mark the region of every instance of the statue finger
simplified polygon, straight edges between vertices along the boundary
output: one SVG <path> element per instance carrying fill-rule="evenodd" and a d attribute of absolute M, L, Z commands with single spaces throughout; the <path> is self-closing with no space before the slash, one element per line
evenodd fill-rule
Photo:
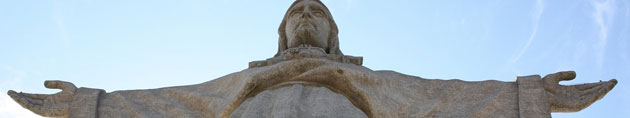
<path fill-rule="evenodd" d="M 74 92 L 76 90 L 76 86 L 73 84 L 69 82 L 62 81 L 56 80 L 48 80 L 44 82 L 46 88 L 57 89 L 62 89 L 62 92 Z"/>
<path fill-rule="evenodd" d="M 572 87 L 574 87 L 579 90 L 585 90 L 590 89 L 594 87 L 600 86 L 601 85 L 605 83 L 602 82 L 599 82 L 595 83 L 589 83 L 577 85 L 572 85 Z"/>
<path fill-rule="evenodd" d="M 36 105 L 40 105 L 38 106 L 44 105 L 44 100 L 42 99 L 33 98 L 29 97 L 23 95 L 23 93 L 19 93 L 22 94 L 23 98 L 30 102 L 31 104 Z"/>
<path fill-rule="evenodd" d="M 579 95 L 580 97 L 592 95 L 597 94 L 604 89 L 603 84 L 598 84 L 598 86 L 595 86 L 587 89 L 581 90 L 580 89 L 581 95 Z"/>
<path fill-rule="evenodd" d="M 23 93 L 24 92 L 15 93 L 15 91 L 13 91 L 13 94 L 17 96 L 18 98 L 23 99 L 29 103 L 36 105 L 42 105 L 44 104 L 44 100 L 43 97 L 37 96 L 38 97 L 30 96 L 33 94 Z"/>
<path fill-rule="evenodd" d="M 604 95 L 611 90 L 612 90 L 617 83 L 617 81 L 616 79 L 612 79 L 612 80 L 605 82 L 601 82 L 597 83 L 598 85 L 589 89 L 587 89 L 583 90 L 583 91 L 585 95 L 590 93 L 593 94 L 601 94 L 602 96 Z"/>
<path fill-rule="evenodd" d="M 616 85 L 617 81 L 615 79 L 605 82 L 589 84 L 582 85 L 578 86 L 574 89 L 579 91 L 579 93 L 569 92 L 571 91 L 565 91 L 569 89 L 566 89 L 563 93 L 565 94 L 559 94 L 549 93 L 546 95 L 550 98 L 549 101 L 552 112 L 576 112 L 581 110 L 589 106 L 596 101 L 602 98 Z M 581 86 L 582 88 L 576 88 Z M 584 89 L 580 91 L 579 89 Z"/>
<path fill-rule="evenodd" d="M 576 77 L 576 73 L 573 71 L 561 71 L 563 72 L 559 72 L 547 75 L 544 78 L 543 76 L 543 81 L 545 81 L 549 83 L 558 83 L 559 81 L 563 81 L 572 80 Z"/>
<path fill-rule="evenodd" d="M 26 97 L 24 93 L 18 93 L 12 90 L 10 90 L 9 92 L 8 90 L 8 95 L 24 108 L 28 109 L 36 114 L 46 117 L 54 117 L 63 116 L 67 113 L 67 109 L 69 106 L 69 104 L 55 104 L 51 106 L 48 106 L 44 107 L 43 102 L 43 100 L 34 98 Z"/>
<path fill-rule="evenodd" d="M 46 97 L 51 95 L 47 94 L 36 94 L 24 93 L 20 93 L 21 95 L 32 98 L 37 99 L 42 99 L 42 100 L 46 98 Z"/>
<path fill-rule="evenodd" d="M 615 86 L 617 86 L 615 85 L 619 82 L 615 79 L 610 79 L 612 80 L 607 81 L 611 83 L 610 88 L 611 89 Z"/>
<path fill-rule="evenodd" d="M 579 100 L 576 105 L 575 107 L 583 109 L 589 106 L 596 101 L 602 98 L 608 92 L 602 87 L 596 87 L 598 88 L 597 91 L 594 91 L 587 93 L 579 98 L 578 98 Z"/>
<path fill-rule="evenodd" d="M 36 113 L 40 112 L 41 110 L 41 103 L 40 105 L 34 104 L 26 97 L 21 95 L 18 93 L 14 91 L 10 90 L 8 93 L 9 96 L 19 104 L 23 107 L 32 111 Z"/>
<path fill-rule="evenodd" d="M 584 95 L 581 96 L 580 103 L 585 103 L 581 106 L 585 107 L 583 108 L 587 107 L 594 102 L 604 97 L 616 84 L 616 80 L 613 79 L 613 80 L 606 82 L 602 82 L 604 83 L 596 87 L 594 87 L 585 91 Z"/>
<path fill-rule="evenodd" d="M 616 79 L 611 79 L 613 80 L 610 80 L 606 82 L 605 81 L 603 85 L 602 85 L 604 88 L 604 93 L 601 93 L 604 95 L 614 88 L 615 85 L 616 87 L 617 81 Z"/>
<path fill-rule="evenodd" d="M 548 92 L 555 95 L 559 96 L 570 97 L 568 98 L 578 97 L 582 96 L 585 92 L 582 90 L 576 88 L 575 85 L 571 86 L 557 85 L 553 85 L 555 86 L 550 89 L 544 89 Z"/>

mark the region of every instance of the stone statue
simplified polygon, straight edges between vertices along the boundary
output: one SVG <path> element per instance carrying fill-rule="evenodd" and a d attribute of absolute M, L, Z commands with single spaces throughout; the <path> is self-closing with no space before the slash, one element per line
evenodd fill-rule
<path fill-rule="evenodd" d="M 539 75 L 519 76 L 515 82 L 487 81 L 472 82 L 457 80 L 448 80 L 428 79 L 407 75 L 392 71 L 375 71 L 362 66 L 362 57 L 345 56 L 339 49 L 338 30 L 331 14 L 325 5 L 318 0 L 297 0 L 289 8 L 279 28 L 279 44 L 278 53 L 273 57 L 266 60 L 249 62 L 250 68 L 215 79 L 201 84 L 153 89 L 116 91 L 108 93 L 101 89 L 85 88 L 78 88 L 70 82 L 58 81 L 46 81 L 44 87 L 63 90 L 54 94 L 40 94 L 18 93 L 11 90 L 7 93 L 23 107 L 43 116 L 54 117 L 58 116 L 78 118 L 101 117 L 243 117 L 251 118 L 256 117 L 367 117 L 373 118 L 409 117 L 550 117 L 550 112 L 578 112 L 600 99 L 616 85 L 617 81 L 613 79 L 609 81 L 576 85 L 559 85 L 559 81 L 573 80 L 576 76 L 575 72 L 567 71 L 547 75 L 541 78 Z"/>

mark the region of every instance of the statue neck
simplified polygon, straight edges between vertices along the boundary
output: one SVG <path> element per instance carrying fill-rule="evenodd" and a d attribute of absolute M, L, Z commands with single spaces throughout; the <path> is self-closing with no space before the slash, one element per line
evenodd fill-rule
<path fill-rule="evenodd" d="M 326 59 L 343 63 L 349 63 L 357 65 L 362 65 L 362 57 L 357 57 L 344 55 L 340 55 L 328 54 L 323 48 L 317 47 L 307 47 L 309 46 L 304 47 L 300 46 L 302 47 L 298 47 L 290 48 L 285 50 L 278 56 L 270 58 L 266 60 L 257 61 L 253 61 L 249 63 L 249 68 L 266 66 L 271 65 L 285 61 L 299 59 L 309 58 L 322 59 Z"/>

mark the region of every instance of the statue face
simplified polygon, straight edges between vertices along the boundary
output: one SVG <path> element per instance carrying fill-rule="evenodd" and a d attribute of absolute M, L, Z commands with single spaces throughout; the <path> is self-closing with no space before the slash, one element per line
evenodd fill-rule
<path fill-rule="evenodd" d="M 317 2 L 308 0 L 304 0 L 296 4 L 296 5 L 289 9 L 287 16 L 286 24 L 285 28 L 287 40 L 287 47 L 290 48 L 297 47 L 301 45 L 309 45 L 314 47 L 318 47 L 326 49 L 328 48 L 328 40 L 329 34 L 331 29 L 329 19 L 327 13 L 326 15 L 327 9 L 323 5 Z"/>

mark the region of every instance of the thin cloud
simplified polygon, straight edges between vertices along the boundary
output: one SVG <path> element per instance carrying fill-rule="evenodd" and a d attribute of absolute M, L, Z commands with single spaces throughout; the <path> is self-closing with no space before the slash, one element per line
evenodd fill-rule
<path fill-rule="evenodd" d="M 533 25 L 533 30 L 528 39 L 526 43 L 517 55 L 515 55 L 510 59 L 509 64 L 512 64 L 517 62 L 528 49 L 536 36 L 539 25 L 540 18 L 544 10 L 544 7 L 543 0 L 537 0 L 536 3 L 535 7 L 535 11 L 532 18 L 534 26 Z"/>
<path fill-rule="evenodd" d="M 356 4 L 355 2 L 354 4 L 354 0 L 346 0 L 346 9 L 344 10 L 348 11 L 353 10 Z"/>
<path fill-rule="evenodd" d="M 54 6 L 52 17 L 52 18 L 55 22 L 56 26 L 56 30 L 60 40 L 61 40 L 64 46 L 64 47 L 68 47 L 70 42 L 70 40 L 68 37 L 68 31 L 64 22 L 62 11 L 60 3 L 55 3 Z"/>
<path fill-rule="evenodd" d="M 620 54 L 622 57 L 623 62 L 622 62 L 625 68 L 625 73 L 630 73 L 630 54 L 627 53 L 627 50 L 628 50 L 630 50 L 630 40 L 622 40 L 622 46 L 620 47 L 624 47 L 621 49 L 626 51 L 621 51 L 622 54 Z M 630 18 L 630 2 L 629 2 L 625 1 L 627 2 L 621 2 L 621 6 L 625 6 L 625 14 L 623 20 L 629 20 Z M 622 32 L 629 32 L 630 28 L 630 23 L 626 22 L 625 25 L 621 31 Z M 624 34 L 623 38 L 624 37 L 626 37 L 626 38 L 630 36 L 629 34 Z M 630 93 L 629 91 L 628 93 Z"/>
<path fill-rule="evenodd" d="M 599 26 L 599 31 L 598 40 L 596 44 L 595 42 L 594 48 L 596 52 L 596 62 L 599 70 L 603 69 L 602 68 L 605 57 L 606 46 L 608 41 L 609 27 L 607 26 L 612 26 L 612 21 L 614 17 L 614 9 L 615 1 L 613 0 L 606 0 L 601 2 L 593 1 L 594 11 L 592 16 L 594 19 L 595 24 Z"/>

